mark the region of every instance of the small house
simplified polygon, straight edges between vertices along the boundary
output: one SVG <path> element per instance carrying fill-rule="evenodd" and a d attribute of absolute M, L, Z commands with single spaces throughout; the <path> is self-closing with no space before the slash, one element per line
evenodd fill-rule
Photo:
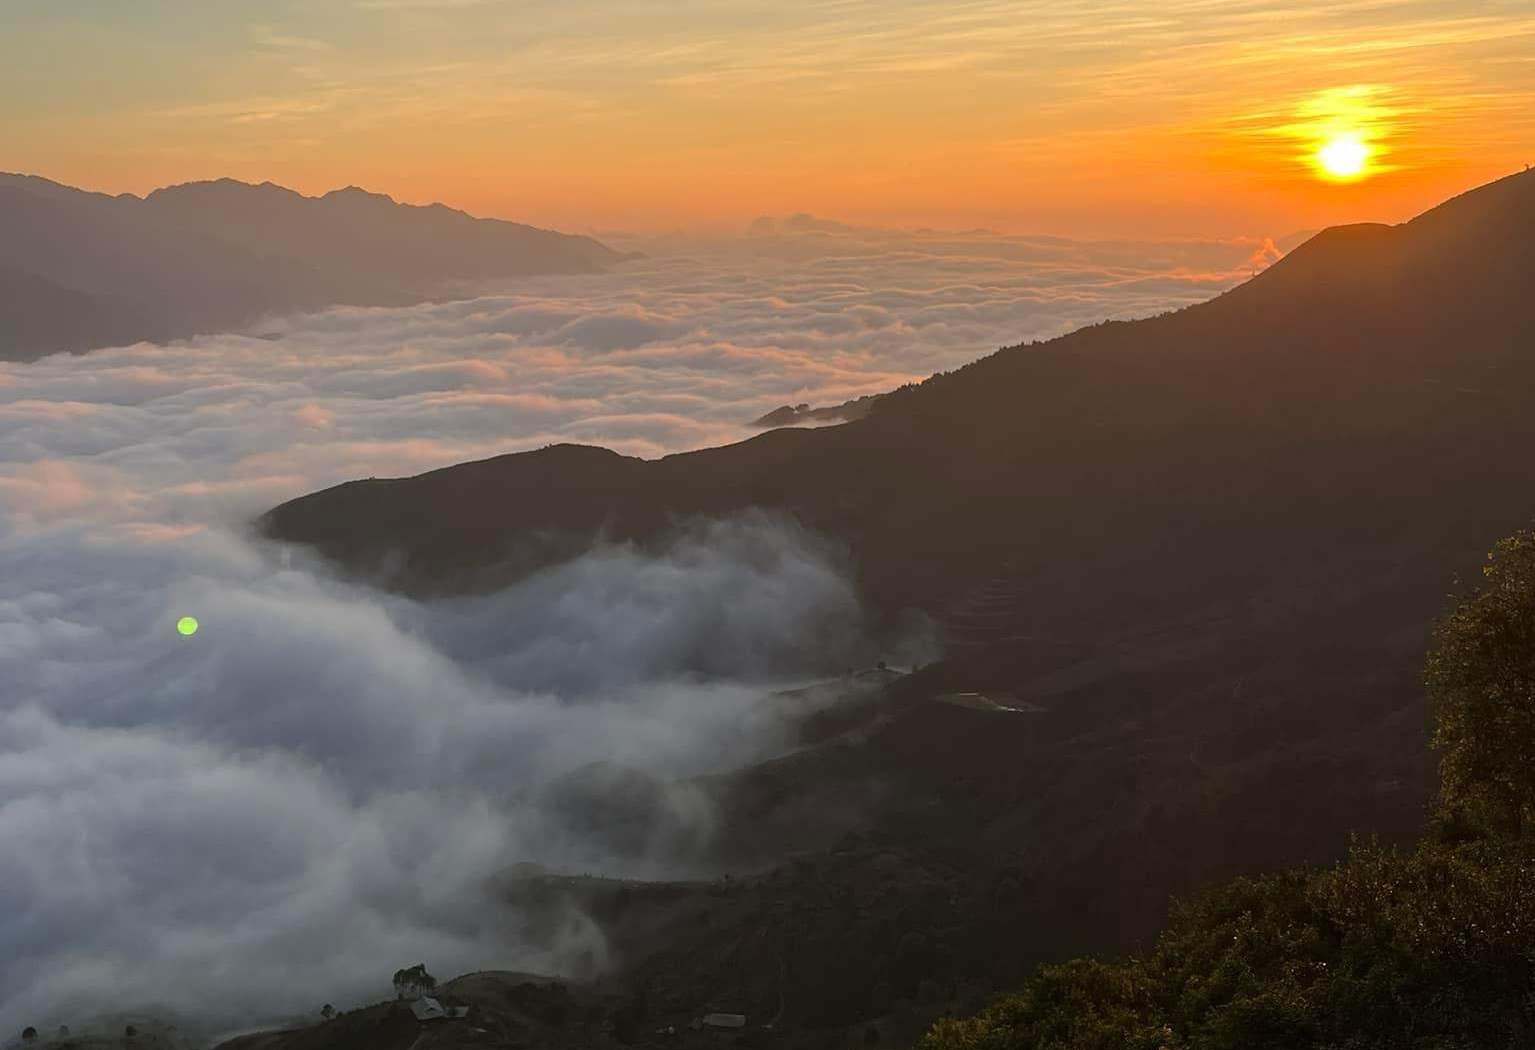
<path fill-rule="evenodd" d="M 434 1020 L 466 1018 L 469 1012 L 469 1007 L 465 1005 L 445 1005 L 436 997 L 422 995 L 411 1002 L 411 1011 L 418 1021 L 425 1022 Z"/>
<path fill-rule="evenodd" d="M 423 1022 L 445 1018 L 449 1016 L 448 1012 L 436 998 L 430 996 L 422 995 L 411 1001 L 410 1008 L 417 1020 Z"/>

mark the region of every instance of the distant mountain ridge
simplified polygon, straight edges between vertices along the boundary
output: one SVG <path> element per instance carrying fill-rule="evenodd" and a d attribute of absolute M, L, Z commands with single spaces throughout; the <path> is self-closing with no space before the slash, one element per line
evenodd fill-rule
<path fill-rule="evenodd" d="M 412 206 L 353 187 L 311 198 L 269 182 L 256 185 L 225 179 L 166 187 L 143 197 L 86 192 L 34 176 L 0 175 L 0 359 L 26 360 L 47 354 L 229 330 L 270 314 L 343 305 L 398 305 L 454 295 L 469 283 L 539 274 L 597 272 L 627 257 L 588 237 L 569 235 L 502 220 L 477 218 L 442 205 Z"/>

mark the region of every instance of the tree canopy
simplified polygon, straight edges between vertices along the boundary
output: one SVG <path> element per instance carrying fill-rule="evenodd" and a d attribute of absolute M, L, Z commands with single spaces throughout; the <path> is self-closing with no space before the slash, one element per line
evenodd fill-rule
<path fill-rule="evenodd" d="M 430 992 L 436 988 L 438 982 L 426 969 L 424 963 L 418 963 L 411 967 L 399 969 L 393 974 L 393 985 L 398 996 Z"/>
<path fill-rule="evenodd" d="M 1535 532 L 1523 531 L 1496 544 L 1484 566 L 1482 585 L 1438 624 L 1425 678 L 1435 722 L 1433 746 L 1440 751 L 1441 803 L 1445 818 L 1516 833 L 1529 826 L 1535 814 L 1535 652 Z"/>

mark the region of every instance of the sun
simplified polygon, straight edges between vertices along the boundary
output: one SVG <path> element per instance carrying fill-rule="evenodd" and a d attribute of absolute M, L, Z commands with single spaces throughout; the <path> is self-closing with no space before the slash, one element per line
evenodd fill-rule
<path fill-rule="evenodd" d="M 1361 177 L 1365 174 L 1372 150 L 1356 133 L 1339 133 L 1330 137 L 1317 151 L 1316 160 L 1324 175 L 1335 180 L 1349 180 Z"/>

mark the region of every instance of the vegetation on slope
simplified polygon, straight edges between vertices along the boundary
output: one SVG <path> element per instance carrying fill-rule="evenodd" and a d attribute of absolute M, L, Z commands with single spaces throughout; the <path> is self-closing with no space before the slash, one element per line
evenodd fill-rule
<path fill-rule="evenodd" d="M 1535 709 L 1535 533 L 1525 531 L 1498 544 L 1489 557 L 1481 586 L 1438 624 L 1426 677 L 1436 725 L 1433 742 L 1441 754 L 1441 787 L 1429 832 L 1411 851 L 1358 843 L 1345 861 L 1328 870 L 1299 870 L 1234 881 L 1175 906 L 1169 925 L 1148 954 L 1119 961 L 1080 959 L 1039 970 L 1023 987 L 972 1018 L 941 1020 L 922 1041 L 920 1050 L 1255 1050 L 1291 1048 L 1452 1050 L 1535 1045 Z"/>

